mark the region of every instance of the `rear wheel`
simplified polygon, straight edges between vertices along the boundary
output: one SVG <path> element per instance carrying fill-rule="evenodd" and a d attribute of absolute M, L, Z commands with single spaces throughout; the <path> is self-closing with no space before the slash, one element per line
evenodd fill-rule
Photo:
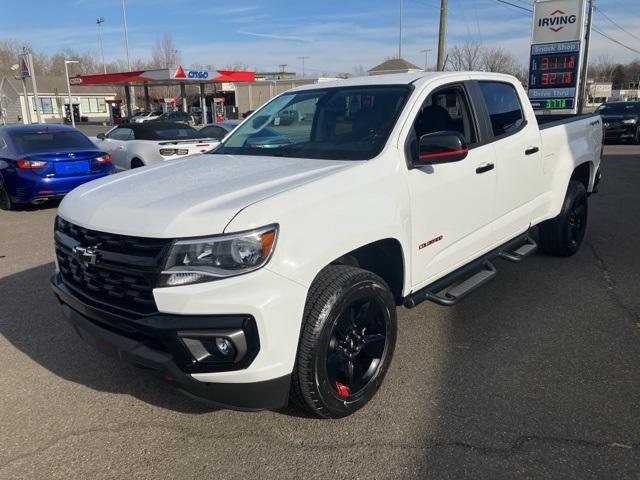
<path fill-rule="evenodd" d="M 15 206 L 8 192 L 5 188 L 2 180 L 0 177 L 0 210 L 12 210 Z"/>
<path fill-rule="evenodd" d="M 131 169 L 143 167 L 144 165 L 144 163 L 138 158 L 134 158 L 131 162 Z"/>
<path fill-rule="evenodd" d="M 586 230 L 588 213 L 588 202 L 586 189 L 580 181 L 570 181 L 561 212 L 557 217 L 542 223 L 539 229 L 541 250 L 548 254 L 567 257 L 577 253 L 583 241 Z"/>
<path fill-rule="evenodd" d="M 315 415 L 326 418 L 340 418 L 351 414 L 366 404 L 378 390 L 391 361 L 395 347 L 396 333 L 396 314 L 394 298 L 385 281 L 371 272 L 350 266 L 332 265 L 322 270 L 310 288 L 307 301 L 296 363 L 292 377 L 292 400 L 300 407 Z"/>

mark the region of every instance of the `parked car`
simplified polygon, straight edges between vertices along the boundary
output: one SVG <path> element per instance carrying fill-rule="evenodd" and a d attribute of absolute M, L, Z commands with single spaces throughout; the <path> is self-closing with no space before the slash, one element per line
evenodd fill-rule
<path fill-rule="evenodd" d="M 277 114 L 274 120 L 274 125 L 289 125 L 295 122 L 298 122 L 304 120 L 304 117 L 300 115 L 298 111 L 294 110 L 283 110 Z"/>
<path fill-rule="evenodd" d="M 200 132 L 203 137 L 211 138 L 220 141 L 229 133 L 239 124 L 242 123 L 238 120 L 226 120 L 222 122 L 210 123 L 201 128 Z"/>
<path fill-rule="evenodd" d="M 118 171 L 178 159 L 196 153 L 201 153 L 211 149 L 218 144 L 218 140 L 204 138 L 199 131 L 187 125 L 181 123 L 150 121 L 151 122 L 123 124 L 116 127 L 103 134 L 92 137 L 92 141 L 100 148 L 111 154 L 115 166 Z"/>
<path fill-rule="evenodd" d="M 140 112 L 134 116 L 131 120 L 132 123 L 142 123 L 153 120 L 157 120 L 163 113 L 162 111 L 152 111 L 148 112 Z"/>
<path fill-rule="evenodd" d="M 618 102 L 608 102 L 601 105 L 597 108 L 596 113 L 600 114 L 604 123 L 606 141 L 620 141 L 625 140 L 630 141 L 636 144 L 640 144 L 640 101 L 620 101 Z"/>
<path fill-rule="evenodd" d="M 193 116 L 185 112 L 179 111 L 165 112 L 153 121 L 166 122 L 172 122 L 183 123 L 192 126 L 196 124 L 195 120 Z"/>
<path fill-rule="evenodd" d="M 255 147 L 260 146 L 264 148 L 274 148 L 292 143 L 287 137 L 270 128 L 262 128 L 249 138 L 248 142 Z M 220 141 L 242 122 L 238 120 L 226 120 L 222 122 L 209 124 L 200 129 L 201 136 L 215 139 Z"/>
<path fill-rule="evenodd" d="M 426 300 L 445 306 L 454 305 L 495 276 L 497 258 L 519 263 L 539 247 L 529 232 L 538 225 L 540 250 L 564 258 L 578 252 L 586 231 L 589 194 L 596 192 L 600 178 L 602 122 L 595 114 L 538 120 L 519 81 L 510 75 L 474 72 L 425 72 L 350 79 L 295 88 L 280 95 L 231 132 L 213 152 L 78 188 L 61 203 L 55 228 L 56 272 L 51 282 L 65 315 L 85 341 L 118 358 L 155 370 L 183 391 L 221 405 L 242 409 L 279 408 L 290 401 L 319 417 L 345 417 L 373 399 L 393 358 L 397 329 L 396 307 L 411 308 Z M 272 118 L 298 104 L 304 105 L 308 120 L 295 129 L 273 125 Z M 289 139 L 289 143 L 269 149 L 251 139 L 266 127 Z M 531 294 L 523 283 L 514 295 Z"/>
<path fill-rule="evenodd" d="M 59 199 L 76 187 L 89 181 L 106 176 L 114 172 L 111 157 L 107 152 L 98 148 L 81 132 L 74 128 L 62 125 L 52 125 L 35 124 L 0 127 L 0 209 L 9 210 L 20 204 L 40 204 L 53 199 Z"/>

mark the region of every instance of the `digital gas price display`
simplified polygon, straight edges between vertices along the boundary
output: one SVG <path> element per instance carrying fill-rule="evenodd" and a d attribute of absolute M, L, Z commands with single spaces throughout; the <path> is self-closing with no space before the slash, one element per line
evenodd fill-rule
<path fill-rule="evenodd" d="M 532 105 L 535 110 L 572 110 L 575 106 L 580 64 L 580 41 L 563 43 L 536 45 L 532 45 L 530 61 L 528 93 Z"/>
<path fill-rule="evenodd" d="M 578 73 L 577 69 L 578 63 L 578 54 L 558 54 L 556 55 L 536 55 L 531 57 L 529 88 L 562 87 L 575 87 Z"/>

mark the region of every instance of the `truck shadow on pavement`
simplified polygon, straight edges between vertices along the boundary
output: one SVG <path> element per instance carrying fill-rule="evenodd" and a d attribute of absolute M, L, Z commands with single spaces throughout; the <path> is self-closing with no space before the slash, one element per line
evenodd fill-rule
<path fill-rule="evenodd" d="M 60 377 L 98 391 L 130 395 L 150 404 L 183 413 L 200 414 L 218 410 L 217 408 L 185 397 L 177 390 L 149 372 L 118 361 L 102 354 L 83 342 L 62 315 L 59 304 L 49 287 L 49 279 L 54 269 L 53 262 L 14 274 L 0 279 L 0 335 L 40 365 Z"/>

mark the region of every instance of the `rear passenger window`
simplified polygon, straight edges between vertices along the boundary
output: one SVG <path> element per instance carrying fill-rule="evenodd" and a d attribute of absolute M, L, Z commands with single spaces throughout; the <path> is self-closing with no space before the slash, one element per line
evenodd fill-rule
<path fill-rule="evenodd" d="M 498 137 L 513 133 L 518 130 L 524 122 L 524 115 L 515 89 L 511 84 L 498 82 L 479 82 L 480 87 L 488 110 L 494 136 Z"/>

